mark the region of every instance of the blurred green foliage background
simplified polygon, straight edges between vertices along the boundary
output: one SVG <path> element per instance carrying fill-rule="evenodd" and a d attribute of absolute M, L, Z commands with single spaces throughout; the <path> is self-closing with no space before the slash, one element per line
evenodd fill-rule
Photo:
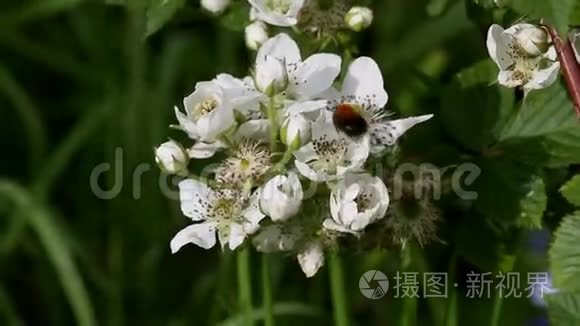
<path fill-rule="evenodd" d="M 231 15 L 217 20 L 200 10 L 198 1 L 188 0 L 167 25 L 151 23 L 151 11 L 140 1 L 118 4 L 78 0 L 5 0 L 0 2 L 0 149 L 0 325 L 235 325 L 240 320 L 236 291 L 235 257 L 218 249 L 206 251 L 192 246 L 172 257 L 168 244 L 173 234 L 188 222 L 179 212 L 178 203 L 162 196 L 152 148 L 177 132 L 167 133 L 167 125 L 174 123 L 172 107 L 193 90 L 196 82 L 210 79 L 222 71 L 241 77 L 247 74 L 254 55 L 245 48 L 242 29 L 231 29 Z M 479 141 L 490 132 L 483 117 L 463 111 L 481 103 L 473 97 L 461 98 L 451 87 L 458 72 L 487 58 L 485 34 L 493 16 L 469 1 L 392 1 L 372 1 L 376 21 L 372 28 L 356 36 L 357 52 L 374 57 L 382 68 L 390 99 L 389 108 L 403 115 L 427 113 L 451 117 L 445 121 L 438 117 L 431 125 L 414 131 L 404 140 L 405 150 L 411 159 L 445 165 L 464 155 L 477 158 L 482 149 Z M 497 268 L 501 252 L 518 259 L 518 270 L 546 270 L 545 250 L 530 251 L 528 232 L 498 232 L 464 207 L 451 204 L 445 207 L 439 237 L 444 240 L 423 248 L 411 244 L 414 270 L 450 272 L 459 275 L 474 269 Z M 442 325 L 447 315 L 457 313 L 456 325 L 488 325 L 494 300 L 464 300 L 461 277 L 457 278 L 461 288 L 449 299 L 418 300 L 409 304 L 390 298 L 373 301 L 363 298 L 358 289 L 358 278 L 369 269 L 380 269 L 390 276 L 401 267 L 400 251 L 394 249 L 345 254 L 345 276 L 352 322 L 357 325 Z M 272 257 L 275 309 L 279 325 L 311 324 L 328 325 L 333 324 L 326 269 L 312 279 L 305 279 L 293 257 Z M 523 325 L 546 315 L 524 298 L 505 302 L 501 325 Z M 545 225 L 554 227 L 565 209 L 558 205 L 557 187 L 576 169 L 567 167 L 546 171 L 553 183 L 546 186 L 555 213 L 546 216 Z M 112 199 L 99 199 L 90 188 L 90 173 L 101 163 L 121 164 L 121 174 L 108 170 L 98 181 L 104 190 L 122 183 L 122 191 Z M 258 254 L 253 253 L 254 305 L 260 311 Z M 132 175 L 136 168 L 145 162 L 150 168 L 140 176 Z M 141 180 L 140 193 L 135 197 L 134 180 Z M 498 96 L 520 96 L 503 89 Z M 402 309 L 415 309 L 406 313 L 405 322 L 400 319 Z M 516 21 L 516 15 L 504 19 Z"/>

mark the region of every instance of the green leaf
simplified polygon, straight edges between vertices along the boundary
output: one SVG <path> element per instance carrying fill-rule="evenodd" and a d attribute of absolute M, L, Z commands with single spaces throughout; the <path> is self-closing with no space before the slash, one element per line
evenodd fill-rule
<path fill-rule="evenodd" d="M 508 115 L 513 109 L 514 98 L 511 89 L 488 86 L 497 78 L 497 68 L 491 60 L 484 60 L 460 72 L 456 77 L 454 81 L 444 92 L 442 99 L 442 105 L 441 118 L 445 127 L 455 139 L 463 146 L 475 151 L 481 151 L 486 147 L 494 142 L 501 127 L 507 120 Z"/>
<path fill-rule="evenodd" d="M 185 0 L 153 0 L 147 9 L 146 14 L 146 36 L 150 36 L 162 28 L 166 24 L 174 17 L 178 10 L 183 8 L 185 4 Z"/>
<path fill-rule="evenodd" d="M 550 295 L 546 295 L 545 299 L 548 305 L 550 318 L 552 325 L 563 326 L 576 326 L 580 324 L 580 293 L 558 292 Z"/>
<path fill-rule="evenodd" d="M 547 196 L 544 182 L 542 178 L 535 176 L 529 184 L 530 189 L 525 197 L 521 198 L 520 202 L 521 210 L 520 215 L 517 221 L 518 225 L 525 228 L 534 229 L 542 229 L 542 218 L 547 206 Z"/>
<path fill-rule="evenodd" d="M 480 176 L 475 180 L 474 189 L 478 195 L 475 205 L 476 210 L 493 221 L 498 225 L 505 227 L 514 226 L 532 228 L 540 228 L 543 214 L 545 210 L 547 201 L 544 182 L 535 174 L 536 168 L 508 158 L 485 158 L 477 162 L 482 171 Z"/>
<path fill-rule="evenodd" d="M 573 106 L 563 85 L 557 83 L 547 89 L 530 92 L 524 100 L 521 108 L 517 111 L 499 134 L 500 144 L 511 152 L 516 147 L 515 151 L 520 155 L 527 155 L 542 161 L 545 166 L 563 166 L 580 162 L 580 126 L 574 112 Z"/>
<path fill-rule="evenodd" d="M 545 18 L 549 24 L 554 24 L 559 31 L 564 35 L 567 31 L 571 18 L 576 6 L 576 0 L 512 0 L 510 1 L 506 1 L 508 6 L 509 6 L 519 13 L 526 16 L 529 19 L 536 19 Z"/>
<path fill-rule="evenodd" d="M 570 16 L 570 25 L 575 26 L 576 26 L 580 25 L 580 2 L 577 2 L 575 9 L 572 12 Z"/>
<path fill-rule="evenodd" d="M 550 249 L 549 254 L 554 287 L 562 289 L 566 289 L 566 291 L 580 291 L 580 247 L 577 242 L 580 238 L 580 210 L 572 215 L 565 217 L 563 221 L 554 234 L 554 241 Z"/>
<path fill-rule="evenodd" d="M 504 248 L 501 243 L 501 239 L 497 232 L 488 224 L 482 216 L 475 215 L 467 218 L 459 223 L 455 230 L 454 239 L 455 247 L 459 256 L 468 262 L 477 266 L 485 270 L 496 270 L 498 267 L 498 263 L 505 254 Z M 484 246 L 480 245 L 483 243 L 487 244 Z"/>
<path fill-rule="evenodd" d="M 580 207 L 580 175 L 576 175 L 561 188 L 560 191 L 565 198 L 572 204 Z"/>

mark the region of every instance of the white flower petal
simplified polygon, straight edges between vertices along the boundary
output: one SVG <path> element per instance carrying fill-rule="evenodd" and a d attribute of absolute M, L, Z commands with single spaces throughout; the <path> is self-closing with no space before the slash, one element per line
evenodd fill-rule
<path fill-rule="evenodd" d="M 207 211 L 206 206 L 199 202 L 207 199 L 211 190 L 207 185 L 199 181 L 191 179 L 186 179 L 178 183 L 180 194 L 180 199 L 181 209 L 184 215 L 195 221 L 204 220 L 204 215 Z"/>
<path fill-rule="evenodd" d="M 391 146 L 407 131 L 414 126 L 418 124 L 427 121 L 433 117 L 432 113 L 427 115 L 425 115 L 395 120 L 388 121 L 384 123 L 376 125 L 371 132 L 379 144 Z"/>
<path fill-rule="evenodd" d="M 292 39 L 285 33 L 281 33 L 270 39 L 263 44 L 258 51 L 256 59 L 256 65 L 260 64 L 261 62 L 265 60 L 266 56 L 272 56 L 279 59 L 283 60 L 287 63 L 298 63 L 301 59 L 300 52 L 296 42 Z"/>
<path fill-rule="evenodd" d="M 301 235 L 297 228 L 286 227 L 279 224 L 272 224 L 261 229 L 261 230 L 252 240 L 252 241 L 258 252 L 270 253 L 294 250 L 297 242 Z"/>
<path fill-rule="evenodd" d="M 498 83 L 501 85 L 511 88 L 517 87 L 523 85 L 523 81 L 520 79 L 514 79 L 514 72 L 511 70 L 501 70 L 498 75 Z"/>
<path fill-rule="evenodd" d="M 191 148 L 187 150 L 188 155 L 192 158 L 200 159 L 211 158 L 218 150 L 228 147 L 222 141 L 218 141 L 208 142 L 199 141 L 194 144 Z"/>
<path fill-rule="evenodd" d="M 187 244 L 192 243 L 202 248 L 206 249 L 210 249 L 215 245 L 216 241 L 216 232 L 215 228 L 216 224 L 209 222 L 205 222 L 198 224 L 190 225 L 186 227 L 177 233 L 173 238 L 170 243 L 171 252 L 175 253 L 180 250 L 183 246 Z"/>
<path fill-rule="evenodd" d="M 311 241 L 304 246 L 297 256 L 298 261 L 302 270 L 308 278 L 313 277 L 324 264 L 324 254 L 322 246 L 320 242 L 316 241 Z"/>
<path fill-rule="evenodd" d="M 186 115 L 181 112 L 178 107 L 174 107 L 175 114 L 177 119 L 179 123 L 179 129 L 180 129 L 188 134 L 189 138 L 196 140 L 200 137 L 195 123 L 189 119 Z"/>
<path fill-rule="evenodd" d="M 259 227 L 259 224 L 266 214 L 262 213 L 259 207 L 259 200 L 261 192 L 258 190 L 253 193 L 251 197 L 247 207 L 244 211 L 243 216 L 245 220 L 244 225 L 243 223 L 245 234 L 252 234 L 256 232 Z"/>
<path fill-rule="evenodd" d="M 372 58 L 366 57 L 359 57 L 351 63 L 349 67 L 343 83 L 342 92 L 343 95 L 351 95 L 371 100 L 376 106 L 381 107 L 385 106 L 388 100 L 388 96 L 384 88 L 384 84 L 381 72 L 377 64 Z"/>
<path fill-rule="evenodd" d="M 229 249 L 233 251 L 234 250 L 242 244 L 245 239 L 246 235 L 246 234 L 242 225 L 235 223 L 231 223 L 229 227 L 229 237 L 228 241 Z"/>
<path fill-rule="evenodd" d="M 318 54 L 314 54 L 298 65 L 297 69 L 291 73 L 289 83 L 290 91 L 304 98 L 310 98 L 323 92 L 332 86 L 333 82 L 340 73 L 341 63 L 341 58 L 335 54 L 322 53 Z"/>
<path fill-rule="evenodd" d="M 557 79 L 559 72 L 560 66 L 560 62 L 555 62 L 548 68 L 536 71 L 533 75 L 533 78 L 529 82 L 524 85 L 524 89 L 530 90 L 539 89 L 543 89 L 548 87 L 552 85 Z"/>
<path fill-rule="evenodd" d="M 328 178 L 327 174 L 323 173 L 319 173 L 311 168 L 309 165 L 298 160 L 294 160 L 295 166 L 302 176 L 303 176 L 313 181 L 318 182 L 323 182 L 327 180 Z"/>
<path fill-rule="evenodd" d="M 509 53 L 508 45 L 511 41 L 511 36 L 505 32 L 501 26 L 494 24 L 489 28 L 486 42 L 489 54 L 491 58 L 498 66 L 502 70 L 506 70 L 515 63 Z"/>
<path fill-rule="evenodd" d="M 336 223 L 333 219 L 329 218 L 328 218 L 323 221 L 323 227 L 328 230 L 343 233 L 348 233 L 354 235 L 359 235 L 359 233 L 345 227 L 344 225 Z"/>
<path fill-rule="evenodd" d="M 250 120 L 240 125 L 234 136 L 234 140 L 249 139 L 261 140 L 267 143 L 269 142 L 270 121 L 266 119 L 259 119 L 257 120 Z"/>
<path fill-rule="evenodd" d="M 285 111 L 284 116 L 288 116 L 300 114 L 305 113 L 309 113 L 313 112 L 318 111 L 328 106 L 328 100 L 317 100 L 315 101 L 303 101 L 297 102 L 289 106 Z"/>

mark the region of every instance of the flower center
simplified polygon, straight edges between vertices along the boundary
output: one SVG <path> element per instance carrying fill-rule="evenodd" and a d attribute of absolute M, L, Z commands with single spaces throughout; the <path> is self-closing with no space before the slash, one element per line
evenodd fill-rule
<path fill-rule="evenodd" d="M 266 0 L 266 5 L 269 9 L 273 11 L 281 14 L 285 14 L 289 11 L 291 6 L 291 2 L 288 0 L 268 0 L 267 2 Z"/>
<path fill-rule="evenodd" d="M 253 181 L 261 176 L 272 166 L 271 153 L 260 141 L 250 140 L 243 140 L 238 146 L 236 150 L 231 157 L 227 158 L 216 170 L 215 178 L 220 182 L 239 185 L 249 181 Z"/>
<path fill-rule="evenodd" d="M 218 105 L 218 101 L 214 98 L 210 97 L 199 103 L 195 106 L 193 110 L 195 115 L 199 117 L 201 117 L 209 113 L 215 109 L 216 109 Z"/>
<path fill-rule="evenodd" d="M 239 219 L 247 197 L 242 196 L 239 192 L 226 189 L 227 190 L 217 190 L 214 194 L 214 200 L 210 201 L 209 214 L 209 218 L 219 222 L 225 222 Z"/>
<path fill-rule="evenodd" d="M 516 42 L 512 42 L 509 46 L 510 51 L 510 55 L 514 61 L 513 71 L 512 78 L 515 80 L 520 81 L 524 84 L 531 80 L 533 75 L 533 72 L 541 68 L 542 61 L 546 61 L 542 56 L 536 57 L 530 57 Z"/>
<path fill-rule="evenodd" d="M 370 206 L 372 197 L 372 194 L 366 193 L 362 193 L 354 199 L 354 201 L 357 205 L 357 210 L 360 212 L 367 210 Z"/>
<path fill-rule="evenodd" d="M 319 158 L 315 163 L 315 168 L 325 171 L 329 173 L 334 173 L 338 164 L 341 160 L 344 155 L 346 151 L 346 146 L 344 140 L 338 139 L 327 140 L 324 136 L 323 138 L 317 139 L 313 141 L 314 149 L 317 154 Z"/>

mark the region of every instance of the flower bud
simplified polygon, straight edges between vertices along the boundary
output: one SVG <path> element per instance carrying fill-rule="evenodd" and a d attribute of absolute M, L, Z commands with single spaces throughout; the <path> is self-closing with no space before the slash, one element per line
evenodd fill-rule
<path fill-rule="evenodd" d="M 272 96 L 281 92 L 288 86 L 288 77 L 285 65 L 283 61 L 272 56 L 266 56 L 265 58 L 257 63 L 255 75 L 255 83 L 258 90 L 269 96 Z"/>
<path fill-rule="evenodd" d="M 280 139 L 286 146 L 290 146 L 296 149 L 301 146 L 305 144 L 310 140 L 311 134 L 311 123 L 301 114 L 296 114 L 288 116 L 285 121 L 284 121 L 280 130 Z"/>
<path fill-rule="evenodd" d="M 155 160 L 159 167 L 165 172 L 173 174 L 179 174 L 187 171 L 187 166 L 189 161 L 189 157 L 186 151 L 182 147 L 181 145 L 171 139 L 170 141 L 164 143 L 157 147 L 155 151 Z"/>
<path fill-rule="evenodd" d="M 280 175 L 277 176 L 268 181 L 264 186 L 261 192 L 259 201 L 262 212 L 270 217 L 274 221 L 284 221 L 297 214 L 300 208 L 303 197 L 303 193 L 301 184 L 296 174 L 290 172 L 288 176 Z"/>
<path fill-rule="evenodd" d="M 546 31 L 542 28 L 538 27 L 528 27 L 522 29 L 518 31 L 515 35 L 516 40 L 519 45 L 529 56 L 536 57 L 541 55 L 547 52 L 549 48 L 550 44 L 548 35 Z"/>
<path fill-rule="evenodd" d="M 345 16 L 345 22 L 349 28 L 357 32 L 358 32 L 370 26 L 373 20 L 373 14 L 372 10 L 367 7 L 357 6 L 353 6 L 348 12 Z"/>
<path fill-rule="evenodd" d="M 313 277 L 324 264 L 324 253 L 322 245 L 319 241 L 311 241 L 306 243 L 302 249 L 298 252 L 297 258 L 301 268 L 304 273 L 308 278 Z"/>
<path fill-rule="evenodd" d="M 256 50 L 268 39 L 267 26 L 262 21 L 258 21 L 258 20 L 253 22 L 245 27 L 245 42 L 247 47 L 252 50 Z"/>
<path fill-rule="evenodd" d="M 201 0 L 201 7 L 206 10 L 212 13 L 213 14 L 221 14 L 227 7 L 230 4 L 231 0 Z"/>

